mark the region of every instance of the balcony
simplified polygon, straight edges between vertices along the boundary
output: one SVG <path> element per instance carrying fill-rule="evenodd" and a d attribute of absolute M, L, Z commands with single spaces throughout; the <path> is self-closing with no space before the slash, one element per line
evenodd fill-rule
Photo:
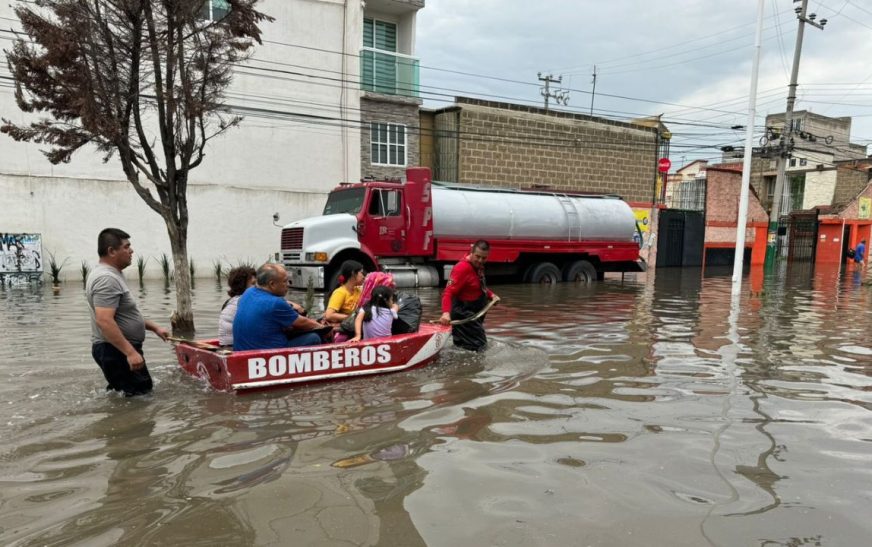
<path fill-rule="evenodd" d="M 363 48 L 360 55 L 361 63 L 361 89 L 376 93 L 414 98 L 419 98 L 420 94 L 419 71 L 419 62 L 417 58 L 402 54 L 367 48 Z"/>

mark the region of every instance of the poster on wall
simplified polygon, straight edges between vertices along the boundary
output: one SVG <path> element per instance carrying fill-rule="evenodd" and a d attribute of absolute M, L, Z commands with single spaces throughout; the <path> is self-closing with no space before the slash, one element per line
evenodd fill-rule
<path fill-rule="evenodd" d="M 636 221 L 636 226 L 638 227 L 638 231 L 634 233 L 634 240 L 641 248 L 644 239 L 650 230 L 650 220 L 651 208 L 637 208 L 632 208 Z"/>
<path fill-rule="evenodd" d="M 858 219 L 868 219 L 872 218 L 872 198 L 866 197 L 860 197 L 858 207 Z"/>
<path fill-rule="evenodd" d="M 43 267 L 43 254 L 41 242 L 41 234 L 0 233 L 0 285 L 8 286 L 25 283 L 38 282 L 42 279 Z"/>

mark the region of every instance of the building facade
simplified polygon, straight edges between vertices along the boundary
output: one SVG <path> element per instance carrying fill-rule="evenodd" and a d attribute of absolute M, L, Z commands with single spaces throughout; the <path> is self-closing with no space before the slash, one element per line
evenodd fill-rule
<path fill-rule="evenodd" d="M 572 192 L 592 192 L 618 194 L 629 202 L 651 205 L 657 191 L 656 166 L 661 147 L 658 128 L 573 113 L 457 96 L 455 105 L 434 111 L 422 112 L 422 127 L 433 126 L 432 151 L 425 149 L 425 155 L 431 159 L 434 179 L 448 182 L 471 183 L 514 188 L 535 188 Z"/>
<path fill-rule="evenodd" d="M 320 213 L 327 193 L 341 181 L 356 181 L 365 175 L 387 176 L 381 168 L 402 169 L 417 162 L 417 140 L 408 138 L 408 128 L 417 126 L 418 66 L 414 53 L 416 11 L 424 7 L 424 0 L 370 0 L 365 3 L 340 0 L 266 0 L 258 7 L 276 20 L 262 25 L 263 44 L 255 49 L 250 60 L 236 69 L 225 99 L 230 112 L 243 116 L 241 125 L 208 142 L 204 163 L 190 173 L 188 196 L 190 217 L 188 253 L 202 275 L 215 263 L 264 262 L 279 249 L 280 224 Z M 103 162 L 100 155 L 86 148 L 76 153 L 69 164 L 53 165 L 41 154 L 39 145 L 17 142 L 0 134 L 0 195 L 4 195 L 0 232 L 41 234 L 43 249 L 74 264 L 96 261 L 95 237 L 104 226 L 117 226 L 131 233 L 137 255 L 153 258 L 146 267 L 148 277 L 160 276 L 156 258 L 171 251 L 163 220 L 144 204 L 124 177 L 118 161 Z M 17 124 L 35 119 L 19 111 L 14 101 L 12 82 L 4 62 L 0 71 L 0 112 Z M 226 0 L 211 0 L 204 17 L 219 19 L 228 7 Z M 0 3 L 0 18 L 18 31 L 12 4 Z M 0 49 L 10 48 L 13 33 L 0 33 Z"/>

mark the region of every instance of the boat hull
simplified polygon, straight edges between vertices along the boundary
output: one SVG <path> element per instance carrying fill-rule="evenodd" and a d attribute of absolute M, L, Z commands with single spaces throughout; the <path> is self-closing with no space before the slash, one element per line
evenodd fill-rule
<path fill-rule="evenodd" d="M 423 366 L 433 361 L 449 339 L 450 328 L 438 325 L 425 324 L 415 333 L 350 343 L 330 344 L 307 347 L 232 352 L 206 348 L 217 343 L 217 340 L 206 340 L 195 345 L 179 344 L 176 349 L 179 364 L 188 374 L 206 381 L 212 388 L 222 391 L 238 391 L 262 389 L 306 383 L 344 379 L 360 376 L 389 373 Z"/>

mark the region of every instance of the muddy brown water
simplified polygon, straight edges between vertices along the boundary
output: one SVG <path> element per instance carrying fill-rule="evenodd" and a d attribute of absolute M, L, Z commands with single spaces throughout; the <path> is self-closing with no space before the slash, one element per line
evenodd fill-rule
<path fill-rule="evenodd" d="M 57 296 L 48 287 L 0 289 L 0 544 L 7 545 L 789 545 L 866 545 L 872 535 L 872 360 L 870 293 L 859 272 L 787 272 L 743 291 L 732 331 L 729 276 L 703 276 L 699 270 L 662 270 L 655 275 L 610 279 L 589 287 L 495 286 L 503 301 L 487 318 L 493 347 L 480 357 L 448 348 L 432 366 L 411 372 L 246 395 L 217 393 L 180 372 L 170 347 L 151 336 L 144 349 L 157 388 L 152 396 L 128 399 L 108 394 L 89 352 L 87 313 L 80 283 L 67 282 Z M 198 279 L 193 302 L 200 336 L 214 336 L 223 293 L 213 280 Z M 131 285 L 146 316 L 165 324 L 175 299 L 158 281 Z M 437 317 L 438 290 L 420 290 L 428 318 Z"/>

